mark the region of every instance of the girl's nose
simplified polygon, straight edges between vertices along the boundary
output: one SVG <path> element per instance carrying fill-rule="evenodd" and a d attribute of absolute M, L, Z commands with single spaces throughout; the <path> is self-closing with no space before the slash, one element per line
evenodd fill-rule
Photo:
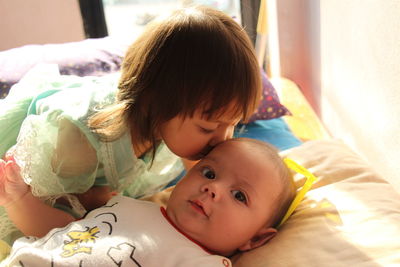
<path fill-rule="evenodd" d="M 212 148 L 213 147 L 222 142 L 226 140 L 231 138 L 233 136 L 234 126 L 229 126 L 224 128 L 223 128 L 216 132 L 212 139 L 211 139 L 209 144 Z"/>

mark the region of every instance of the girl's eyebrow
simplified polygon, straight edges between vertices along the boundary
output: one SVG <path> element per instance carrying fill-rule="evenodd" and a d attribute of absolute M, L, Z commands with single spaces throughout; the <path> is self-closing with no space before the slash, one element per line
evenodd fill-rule
<path fill-rule="evenodd" d="M 220 121 L 211 119 L 204 118 L 200 120 L 204 121 L 202 122 L 211 123 L 220 123 Z"/>
<path fill-rule="evenodd" d="M 241 120 L 234 121 L 234 123 L 231 123 L 231 121 L 227 122 L 228 121 L 223 121 L 218 119 L 212 120 L 214 119 L 211 119 L 207 121 L 209 121 L 209 122 L 221 124 L 225 124 L 234 125 L 239 124 L 237 123 Z"/>

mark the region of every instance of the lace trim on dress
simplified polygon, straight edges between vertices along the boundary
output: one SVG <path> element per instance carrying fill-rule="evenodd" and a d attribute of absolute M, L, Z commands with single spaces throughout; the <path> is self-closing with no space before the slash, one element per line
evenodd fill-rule
<path fill-rule="evenodd" d="M 67 193 L 64 186 L 60 181 L 60 177 L 52 170 L 51 159 L 54 149 L 52 142 L 57 139 L 58 128 L 49 124 L 45 127 L 34 127 L 37 125 L 45 123 L 41 116 L 30 115 L 26 118 L 21 128 L 17 143 L 9 152 L 13 155 L 21 170 L 21 174 L 26 184 L 30 185 L 33 196 L 38 197 L 47 203 L 53 206 L 57 199 L 63 197 L 68 200 L 74 212 L 80 215 L 84 215 L 86 211 L 75 196 Z M 31 152 L 33 146 L 38 151 Z"/>
<path fill-rule="evenodd" d="M 56 139 L 57 137 L 57 128 L 53 126 L 46 127 L 46 133 L 42 133 L 43 128 L 35 127 L 37 125 L 45 123 L 40 116 L 31 115 L 26 118 L 21 126 L 20 133 L 17 140 L 17 145 L 13 146 L 9 151 L 14 157 L 21 170 L 21 175 L 25 182 L 26 183 L 31 186 L 32 195 L 41 197 L 53 194 L 58 194 L 65 191 L 57 176 L 53 171 L 51 165 L 51 156 L 54 149 L 50 142 L 43 141 L 41 142 L 38 141 L 40 135 L 43 134 L 40 138 Z M 33 147 L 37 151 L 31 151 Z"/>

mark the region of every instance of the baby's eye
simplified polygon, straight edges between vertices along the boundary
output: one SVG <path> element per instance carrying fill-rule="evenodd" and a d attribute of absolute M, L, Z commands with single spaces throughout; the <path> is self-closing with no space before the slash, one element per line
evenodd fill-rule
<path fill-rule="evenodd" d="M 232 190 L 231 192 L 234 198 L 237 200 L 246 204 L 247 203 L 247 199 L 246 195 L 242 192 L 238 190 Z"/>
<path fill-rule="evenodd" d="M 215 175 L 214 171 L 207 167 L 206 167 L 202 169 L 202 174 L 205 178 L 210 179 L 215 179 L 216 175 Z"/>

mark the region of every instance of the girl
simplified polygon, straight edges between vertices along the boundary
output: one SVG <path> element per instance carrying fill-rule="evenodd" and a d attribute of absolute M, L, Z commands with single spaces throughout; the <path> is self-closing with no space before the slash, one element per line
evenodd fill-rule
<path fill-rule="evenodd" d="M 235 125 L 241 120 L 246 120 L 256 108 L 261 91 L 259 68 L 250 42 L 244 30 L 232 19 L 221 12 L 206 7 L 194 7 L 175 11 L 169 16 L 153 23 L 128 50 L 124 60 L 118 86 L 115 84 L 116 76 L 112 75 L 100 78 L 58 76 L 53 80 L 49 77 L 35 87 L 34 81 L 38 76 L 29 76 L 19 83 L 1 105 L 0 116 L 2 150 L 0 156 L 18 139 L 6 156 L 12 155 L 20 167 L 22 175 L 34 195 L 51 205 L 67 211 L 49 219 L 45 216 L 36 216 L 35 211 L 23 207 L 19 208 L 18 218 L 13 220 L 18 227 L 13 226 L 4 211 L 0 211 L 0 238 L 12 242 L 18 235 L 17 228 L 27 235 L 41 236 L 53 227 L 62 227 L 74 219 L 70 214 L 80 218 L 86 211 L 104 205 L 114 190 L 135 198 L 155 192 L 177 176 L 182 170 L 176 156 L 190 160 L 199 160 L 218 143 L 231 137 Z M 18 92 L 31 95 L 21 99 Z"/>

